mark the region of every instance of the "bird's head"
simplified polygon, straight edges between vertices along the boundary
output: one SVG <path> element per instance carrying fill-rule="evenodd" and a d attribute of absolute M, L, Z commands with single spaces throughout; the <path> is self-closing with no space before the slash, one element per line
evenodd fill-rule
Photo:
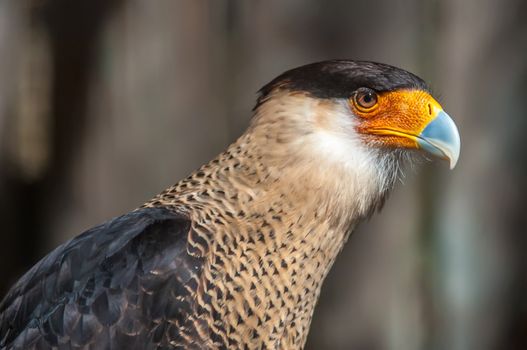
<path fill-rule="evenodd" d="M 279 105 L 286 107 L 285 112 L 290 108 L 291 120 L 299 111 L 295 107 L 304 111 L 302 124 L 313 127 L 310 133 L 323 132 L 338 134 L 343 132 L 354 138 L 359 138 L 367 146 L 386 150 L 415 149 L 423 150 L 433 156 L 448 160 L 452 169 L 456 165 L 460 150 L 460 138 L 454 122 L 431 95 L 425 82 L 413 74 L 406 71 L 389 65 L 362 61 L 334 60 L 311 64 L 287 71 L 262 88 L 259 106 L 276 97 Z M 310 116 L 314 116 L 313 123 L 309 123 Z M 287 121 L 292 124 L 292 120 Z"/>
<path fill-rule="evenodd" d="M 261 89 L 252 125 L 269 143 L 269 147 L 291 158 L 307 160 L 311 164 L 330 172 L 334 169 L 351 169 L 360 187 L 376 178 L 379 191 L 385 193 L 394 181 L 400 168 L 401 159 L 415 150 L 449 161 L 451 169 L 455 166 L 460 153 L 460 138 L 455 124 L 433 97 L 422 79 L 404 70 L 388 65 L 363 61 L 333 60 L 311 64 L 290 70 L 279 76 Z M 336 167 L 328 167 L 328 162 Z"/>

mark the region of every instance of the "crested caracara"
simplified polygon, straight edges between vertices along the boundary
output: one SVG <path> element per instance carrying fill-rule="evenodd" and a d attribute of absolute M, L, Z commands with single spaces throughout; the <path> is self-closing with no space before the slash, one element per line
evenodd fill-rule
<path fill-rule="evenodd" d="M 409 72 L 383 64 L 345 60 L 334 60 L 307 65 L 282 74 L 261 89 L 250 125 L 246 132 L 220 155 L 136 210 L 92 228 L 55 249 L 19 279 L 0 304 L 0 348 L 5 349 L 284 349 L 301 349 L 304 345 L 316 302 L 324 279 L 347 238 L 359 222 L 373 213 L 391 190 L 409 153 L 418 150 L 448 160 L 451 168 L 457 163 L 460 149 L 459 134 L 453 122 L 431 95 L 424 81 Z"/>

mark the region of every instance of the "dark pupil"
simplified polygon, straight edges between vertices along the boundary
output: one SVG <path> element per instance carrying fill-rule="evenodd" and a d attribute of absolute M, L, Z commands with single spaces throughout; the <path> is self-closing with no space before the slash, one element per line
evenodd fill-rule
<path fill-rule="evenodd" d="M 371 103 L 373 101 L 373 97 L 371 93 L 366 93 L 363 97 L 363 102 L 367 104 Z"/>

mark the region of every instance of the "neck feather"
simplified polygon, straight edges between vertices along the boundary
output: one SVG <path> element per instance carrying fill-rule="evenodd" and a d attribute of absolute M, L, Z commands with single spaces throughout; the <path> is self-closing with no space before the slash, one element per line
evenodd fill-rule
<path fill-rule="evenodd" d="M 344 137 L 345 133 L 323 131 L 314 127 L 324 106 L 310 105 L 297 110 L 286 107 L 286 102 L 272 104 L 267 101 L 259 107 L 249 130 L 219 156 L 149 202 L 145 206 L 172 206 L 188 213 L 193 222 L 193 230 L 208 242 L 210 252 L 208 266 L 203 273 L 205 280 L 213 280 L 214 287 L 225 291 L 240 290 L 232 299 L 216 295 L 206 303 L 214 310 L 209 316 L 228 323 L 229 315 L 246 314 L 248 306 L 255 322 L 235 323 L 237 333 L 226 334 L 227 339 L 257 329 L 260 339 L 240 339 L 256 346 L 264 345 L 269 348 L 301 348 L 305 341 L 311 318 L 323 281 L 348 235 L 359 221 L 368 215 L 380 204 L 393 183 L 393 177 L 384 175 L 395 171 L 396 159 L 366 150 L 356 139 Z M 254 266 L 260 267 L 259 284 L 254 285 Z M 277 308 L 262 308 L 255 306 L 263 300 Z M 218 256 L 224 265 L 217 265 L 216 260 Z M 261 319 L 268 320 L 263 324 L 258 324 Z M 280 118 L 287 118 L 287 124 Z"/>

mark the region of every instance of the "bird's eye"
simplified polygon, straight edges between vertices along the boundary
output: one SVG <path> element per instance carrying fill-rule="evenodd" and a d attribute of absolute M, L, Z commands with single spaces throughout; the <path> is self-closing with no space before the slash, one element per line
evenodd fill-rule
<path fill-rule="evenodd" d="M 353 100 L 356 108 L 363 112 L 368 112 L 372 110 L 376 106 L 378 102 L 378 97 L 376 92 L 370 89 L 366 88 L 360 88 L 355 94 Z"/>

